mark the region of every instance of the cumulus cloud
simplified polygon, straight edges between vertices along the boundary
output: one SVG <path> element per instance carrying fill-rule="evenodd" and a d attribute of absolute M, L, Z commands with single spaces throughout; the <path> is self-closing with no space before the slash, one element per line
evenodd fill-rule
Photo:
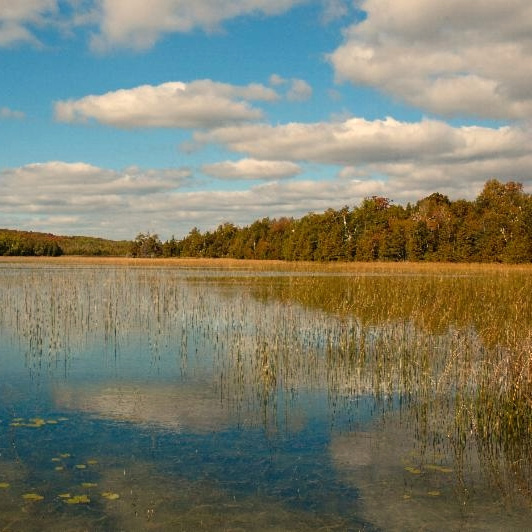
<path fill-rule="evenodd" d="M 420 122 L 401 122 L 392 118 L 370 121 L 360 118 L 351 118 L 340 122 L 297 123 L 275 126 L 264 124 L 254 124 L 226 127 L 195 133 L 194 138 L 198 143 L 213 142 L 225 145 L 234 151 L 263 159 L 300 161 L 304 160 L 318 163 L 342 165 L 359 165 L 397 161 L 415 161 L 421 164 L 427 161 L 451 161 L 460 162 L 466 160 L 517 156 L 526 154 L 532 137 L 530 130 L 510 127 L 490 128 L 477 126 L 455 127 L 443 122 L 434 120 L 424 120 Z"/>
<path fill-rule="evenodd" d="M 290 101 L 301 101 L 308 100 L 312 95 L 313 91 L 311 86 L 304 80 L 295 78 L 287 79 L 275 73 L 270 76 L 269 81 L 270 85 L 275 86 L 273 87 L 287 86 L 285 97 Z"/>
<path fill-rule="evenodd" d="M 0 120 L 5 119 L 12 119 L 19 120 L 25 118 L 25 114 L 23 112 L 15 110 L 5 107 L 0 107 Z"/>
<path fill-rule="evenodd" d="M 252 84 L 245 86 L 238 86 L 206 80 L 199 80 L 187 83 L 177 81 L 164 83 L 157 86 L 145 85 L 130 89 L 123 89 L 101 95 L 90 95 L 78 100 L 68 100 L 55 102 L 55 116 L 58 121 L 83 123 L 92 119 L 103 124 L 121 128 L 152 127 L 193 128 L 212 127 L 228 123 L 255 120 L 262 117 L 262 111 L 251 106 L 247 100 L 273 101 L 279 97 L 272 89 L 259 84 Z"/>
<path fill-rule="evenodd" d="M 174 194 L 190 180 L 191 172 L 186 168 L 146 169 L 131 167 L 120 170 L 105 169 L 81 162 L 71 163 L 60 161 L 45 162 L 0 170 L 0 185 L 2 192 L 0 199 L 0 226 L 12 227 L 16 220 L 16 228 L 39 229 L 65 234 L 84 234 L 117 238 L 133 238 L 136 232 L 157 226 L 152 223 L 155 199 Z"/>
<path fill-rule="evenodd" d="M 195 141 L 199 143 L 218 143 L 233 151 L 263 160 L 284 160 L 337 166 L 339 179 L 386 183 L 386 195 L 398 200 L 412 201 L 438 190 L 453 197 L 475 197 L 486 180 L 493 178 L 518 180 L 530 188 L 532 184 L 532 156 L 529 149 L 532 139 L 532 131 L 526 128 L 509 126 L 494 128 L 475 126 L 454 127 L 441 121 L 425 120 L 416 123 L 402 122 L 392 119 L 369 121 L 359 118 L 351 118 L 343 121 L 311 124 L 293 123 L 277 126 L 253 124 L 230 127 L 195 133 Z"/>
<path fill-rule="evenodd" d="M 128 196 L 152 194 L 172 190 L 181 186 L 190 175 L 190 171 L 184 168 L 176 169 L 144 170 L 133 166 L 120 171 L 104 169 L 83 162 L 71 163 L 59 161 L 50 162 L 29 164 L 23 167 L 1 170 L 0 175 L 0 182 L 3 192 L 0 202 L 3 210 L 15 211 L 19 208 L 33 210 L 43 209 L 53 213 L 71 214 L 81 205 L 88 206 L 115 205 L 122 204 Z"/>
<path fill-rule="evenodd" d="M 286 80 L 281 76 L 275 73 L 270 76 L 269 81 L 272 86 L 278 86 L 282 85 L 286 83 Z"/>
<path fill-rule="evenodd" d="M 292 177 L 300 173 L 301 169 L 298 165 L 292 162 L 283 161 L 261 160 L 247 158 L 237 161 L 226 161 L 202 166 L 202 171 L 208 175 L 222 179 L 232 180 L 247 179 L 274 180 Z"/>
<path fill-rule="evenodd" d="M 518 119 L 532 116 L 532 97 L 527 82 L 532 76 L 532 4 L 527 0 L 478 0 L 465 3 L 460 0 L 450 0 L 436 5 L 432 0 L 365 0 L 361 6 L 368 18 L 346 30 L 344 43 L 329 56 L 338 79 L 378 88 L 416 106 L 447 116 L 459 115 L 501 119 Z"/>
<path fill-rule="evenodd" d="M 332 21 L 346 16 L 349 12 L 349 6 L 350 2 L 343 0 L 323 0 L 323 8 L 322 19 L 326 24 Z"/>
<path fill-rule="evenodd" d="M 210 32 L 219 29 L 224 22 L 237 17 L 258 15 L 271 16 L 283 13 L 308 0 L 233 0 L 227 3 L 216 0 L 154 0 L 148 2 L 142 0 L 3 0 L 0 4 L 0 46 L 6 46 L 24 42 L 40 45 L 34 30 L 47 26 L 67 32 L 77 27 L 86 26 L 93 28 L 90 45 L 94 51 L 103 52 L 116 47 L 125 47 L 140 50 L 151 48 L 163 35 L 171 33 L 184 33 L 199 29 Z"/>
<path fill-rule="evenodd" d="M 0 3 L 0 46 L 7 46 L 22 42 L 29 42 L 34 44 L 38 44 L 38 40 L 32 32 L 32 28 L 42 26 L 48 23 L 58 11 L 57 0 L 19 0 L 13 1 L 5 0 Z"/>
<path fill-rule="evenodd" d="M 223 22 L 240 16 L 261 14 L 266 15 L 274 15 L 282 13 L 306 0 L 233 0 L 229 2 L 221 2 L 217 0 L 152 0 L 148 3 L 144 0 L 100 0 L 100 31 L 92 37 L 92 49 L 100 51 L 115 47 L 131 47 L 137 49 L 146 49 L 152 47 L 162 35 L 174 32 L 189 32 L 197 28 L 209 31 L 216 30 Z"/>
<path fill-rule="evenodd" d="M 294 79 L 291 83 L 290 89 L 287 93 L 287 99 L 293 101 L 301 101 L 308 100 L 312 95 L 312 89 L 310 85 L 306 81 L 299 79 Z"/>

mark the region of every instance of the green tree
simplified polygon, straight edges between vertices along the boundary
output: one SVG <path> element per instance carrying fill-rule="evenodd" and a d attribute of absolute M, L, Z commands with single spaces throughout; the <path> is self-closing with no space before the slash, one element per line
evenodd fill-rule
<path fill-rule="evenodd" d="M 136 237 L 131 246 L 131 254 L 133 257 L 152 258 L 162 256 L 163 252 L 163 246 L 157 234 L 143 233 L 139 233 Z"/>
<path fill-rule="evenodd" d="M 522 184 L 511 181 L 507 183 L 501 183 L 497 180 L 493 179 L 487 182 L 476 201 L 477 212 L 481 228 L 478 238 L 478 255 L 481 260 L 488 261 L 492 260 L 503 261 L 508 260 L 508 249 L 510 255 L 515 254 L 520 247 L 519 240 L 523 238 L 523 231 L 527 231 L 524 222 L 527 200 L 527 196 L 523 191 Z"/>

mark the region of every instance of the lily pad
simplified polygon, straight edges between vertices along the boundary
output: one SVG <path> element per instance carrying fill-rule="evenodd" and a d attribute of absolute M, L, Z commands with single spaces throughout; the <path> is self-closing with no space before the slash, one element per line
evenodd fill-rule
<path fill-rule="evenodd" d="M 112 492 L 103 492 L 101 496 L 108 500 L 115 500 L 120 498 L 120 495 L 116 493 Z"/>
<path fill-rule="evenodd" d="M 451 473 L 454 471 L 451 468 L 437 465 L 433 464 L 430 464 L 425 466 L 426 469 L 443 473 Z"/>
<path fill-rule="evenodd" d="M 65 499 L 65 503 L 73 505 L 78 504 L 86 504 L 90 503 L 90 499 L 87 495 L 83 494 L 84 495 L 76 495 L 67 499 Z"/>
<path fill-rule="evenodd" d="M 22 497 L 24 500 L 31 501 L 40 501 L 44 499 L 44 496 L 41 495 L 36 493 L 25 493 L 27 494 L 23 494 Z"/>

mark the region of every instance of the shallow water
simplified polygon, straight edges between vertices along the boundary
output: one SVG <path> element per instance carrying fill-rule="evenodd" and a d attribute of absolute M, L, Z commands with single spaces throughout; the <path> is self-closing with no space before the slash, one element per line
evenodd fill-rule
<path fill-rule="evenodd" d="M 474 330 L 452 328 L 437 334 L 422 331 L 408 319 L 367 324 L 354 313 L 332 312 L 283 293 L 287 285 L 297 285 L 310 274 L 233 275 L 229 272 L 151 269 L 10 266 L 0 268 L 1 315 L 0 320 L 0 530 L 526 530 L 532 518 L 527 469 L 508 469 L 507 456 L 490 450 L 489 457 L 463 426 L 457 424 L 456 386 L 443 387 L 449 369 L 448 358 L 460 348 L 483 347 Z M 511 461 L 529 460 L 529 441 L 512 449 Z M 416 359 L 393 357 L 402 350 L 416 352 Z"/>

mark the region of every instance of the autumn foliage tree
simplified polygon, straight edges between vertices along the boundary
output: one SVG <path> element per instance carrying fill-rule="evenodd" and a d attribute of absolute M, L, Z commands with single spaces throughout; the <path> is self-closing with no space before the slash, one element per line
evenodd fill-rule
<path fill-rule="evenodd" d="M 202 233 L 196 227 L 181 241 L 172 240 L 162 245 L 166 256 L 223 257 L 254 259 L 275 259 L 295 261 L 391 261 L 532 262 L 532 196 L 524 192 L 522 185 L 512 181 L 505 183 L 490 179 L 474 202 L 461 199 L 452 202 L 447 196 L 437 192 L 419 200 L 415 205 L 399 206 L 386 197 L 374 196 L 364 199 L 360 205 L 352 208 L 345 206 L 338 210 L 328 209 L 322 213 L 310 213 L 297 220 L 290 218 L 271 219 L 263 218 L 241 228 L 229 223 L 222 224 L 215 231 Z"/>

